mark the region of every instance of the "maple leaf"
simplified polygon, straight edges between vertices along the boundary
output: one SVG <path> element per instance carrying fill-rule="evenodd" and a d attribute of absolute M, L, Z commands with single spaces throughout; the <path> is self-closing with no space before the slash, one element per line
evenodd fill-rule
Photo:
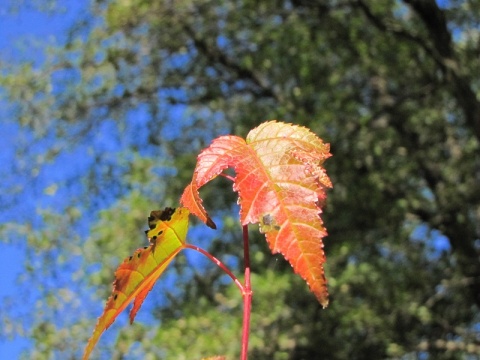
<path fill-rule="evenodd" d="M 261 232 L 265 234 L 272 253 L 281 253 L 291 264 L 295 272 L 302 276 L 323 307 L 328 306 L 328 294 L 323 265 L 326 260 L 324 253 L 322 240 L 327 234 L 320 216 L 326 196 L 325 188 L 333 186 L 322 166 L 324 160 L 331 156 L 329 146 L 308 129 L 300 126 L 273 121 L 269 121 L 252 130 L 245 140 L 237 136 L 222 136 L 214 140 L 210 146 L 199 154 L 192 181 L 185 189 L 180 202 L 208 225 L 212 227 L 213 222 L 204 208 L 198 192 L 199 188 L 219 175 L 226 169 L 232 167 L 235 171 L 233 189 L 239 193 L 240 217 L 242 225 L 259 223 Z"/>
<path fill-rule="evenodd" d="M 186 208 L 168 208 L 164 210 L 152 211 L 148 219 L 149 228 L 146 232 L 150 245 L 136 250 L 133 255 L 125 259 L 116 270 L 112 294 L 107 301 L 104 311 L 98 320 L 92 336 L 89 340 L 82 360 L 88 359 L 91 352 L 102 334 L 113 322 L 120 313 L 134 300 L 133 306 L 130 312 L 130 323 L 134 321 L 135 316 L 153 285 L 176 255 L 186 246 L 186 236 L 188 229 L 188 218 L 190 211 Z"/>

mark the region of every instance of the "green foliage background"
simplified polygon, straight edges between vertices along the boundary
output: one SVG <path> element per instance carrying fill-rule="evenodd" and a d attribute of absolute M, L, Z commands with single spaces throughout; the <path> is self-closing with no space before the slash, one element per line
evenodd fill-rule
<path fill-rule="evenodd" d="M 307 126 L 331 145 L 334 156 L 325 163 L 334 184 L 323 216 L 330 235 L 325 240 L 331 305 L 324 311 L 284 261 L 270 255 L 262 237 L 252 228 L 253 283 L 254 291 L 251 349 L 251 359 L 474 359 L 480 356 L 479 312 L 480 302 L 480 59 L 480 3 L 473 1 L 404 0 L 400 1 L 346 0 L 235 1 L 183 0 L 92 0 L 89 9 L 78 18 L 65 43 L 45 49 L 45 59 L 40 65 L 34 61 L 13 62 L 0 57 L 0 82 L 2 101 L 25 136 L 16 145 L 17 162 L 0 173 L 21 180 L 16 186 L 2 185 L 4 212 L 14 211 L 25 194 L 39 197 L 32 210 L 1 224 L 2 240 L 22 243 L 28 253 L 19 289 L 32 310 L 22 313 L 6 298 L 1 316 L 3 335 L 22 334 L 34 340 L 34 348 L 25 359 L 78 359 L 108 296 L 116 264 L 142 244 L 142 233 L 149 210 L 176 205 L 183 188 L 191 177 L 197 153 L 217 135 L 229 133 L 245 136 L 249 129 L 270 118 Z M 149 296 L 137 322 L 129 328 L 122 319 L 103 336 L 96 355 L 106 359 L 194 359 L 217 354 L 238 357 L 241 321 L 241 296 L 208 262 L 181 256 Z M 213 253 L 240 271 L 241 230 L 236 221 L 235 197 L 228 182 L 220 179 L 203 191 L 207 207 L 223 225 L 216 233 L 194 225 L 190 241 L 210 248 Z M 38 179 L 70 156 L 88 159 L 78 171 L 45 186 L 45 193 L 56 196 L 60 205 L 40 201 L 44 184 Z M 449 246 L 437 246 L 442 238 Z"/>

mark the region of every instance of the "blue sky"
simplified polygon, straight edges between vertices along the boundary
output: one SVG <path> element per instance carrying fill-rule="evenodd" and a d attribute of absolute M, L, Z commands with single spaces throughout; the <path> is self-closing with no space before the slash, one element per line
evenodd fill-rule
<path fill-rule="evenodd" d="M 26 58 L 41 60 L 41 46 L 35 47 L 25 47 L 24 43 L 33 44 L 39 40 L 48 44 L 56 44 L 65 37 L 65 30 L 81 13 L 82 6 L 86 5 L 86 1 L 62 1 L 64 7 L 63 11 L 48 14 L 36 10 L 34 6 L 20 5 L 19 10 L 12 10 L 11 6 L 16 2 L 12 0 L 0 4 L 0 52 L 11 59 Z M 19 297 L 17 280 L 22 271 L 25 248 L 20 244 L 7 244 L 0 240 L 0 253 L 2 257 L 0 264 L 0 298 L 11 295 L 16 301 Z M 8 141 L 16 138 L 21 129 L 12 125 L 5 112 L 1 112 L 0 131 L 4 140 L 0 160 L 3 168 L 11 166 L 15 160 L 12 145 L 13 141 Z M 12 339 L 0 339 L 0 359 L 17 359 L 22 351 L 29 343 L 28 339 L 16 337 Z"/>

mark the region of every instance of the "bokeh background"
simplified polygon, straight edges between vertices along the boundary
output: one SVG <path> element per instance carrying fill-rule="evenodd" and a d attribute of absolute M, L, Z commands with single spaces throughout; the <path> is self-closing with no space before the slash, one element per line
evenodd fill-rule
<path fill-rule="evenodd" d="M 79 359 L 110 292 L 115 267 L 135 249 L 145 245 L 146 218 L 151 210 L 178 205 L 179 196 L 191 177 L 197 153 L 215 137 L 225 134 L 244 135 L 265 120 L 276 119 L 306 126 L 331 145 L 333 156 L 324 163 L 333 182 L 323 216 L 329 235 L 325 240 L 331 306 L 323 311 L 305 284 L 279 256 L 272 256 L 256 227 L 251 227 L 254 295 L 250 355 L 252 359 L 474 359 L 480 358 L 480 2 L 472 0 L 261 0 L 158 0 L 3 1 L 0 5 L 0 359 Z M 92 357 L 96 359 L 193 359 L 220 354 L 239 357 L 242 298 L 231 281 L 205 259 L 187 252 L 177 258 L 149 295 L 134 324 L 129 327 L 126 313 L 103 335 Z M 216 232 L 194 222 L 188 236 L 190 242 L 206 248 L 240 274 L 242 247 L 236 199 L 227 180 L 219 179 L 204 189 L 205 204 L 219 226 Z"/>

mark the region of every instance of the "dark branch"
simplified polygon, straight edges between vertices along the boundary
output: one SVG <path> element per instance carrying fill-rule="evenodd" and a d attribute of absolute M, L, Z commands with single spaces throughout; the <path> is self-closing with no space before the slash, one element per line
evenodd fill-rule
<path fill-rule="evenodd" d="M 477 97 L 471 86 L 468 78 L 462 72 L 461 66 L 457 59 L 453 46 L 452 36 L 448 28 L 445 13 L 438 6 L 435 0 L 402 0 L 407 4 L 409 4 L 422 20 L 430 35 L 437 57 L 441 59 L 441 69 L 453 87 L 453 94 L 461 108 L 463 112 L 468 126 L 470 126 L 477 139 L 480 141 L 480 102 Z"/>
<path fill-rule="evenodd" d="M 204 38 L 198 37 L 193 29 L 188 24 L 184 24 L 184 29 L 188 35 L 189 35 L 198 51 L 207 57 L 207 58 L 212 65 L 219 64 L 228 69 L 233 70 L 239 80 L 245 80 L 251 82 L 258 90 L 257 95 L 264 97 L 270 97 L 279 100 L 278 96 L 270 87 L 265 84 L 260 75 L 253 70 L 243 67 L 230 58 L 217 47 L 206 42 Z"/>

